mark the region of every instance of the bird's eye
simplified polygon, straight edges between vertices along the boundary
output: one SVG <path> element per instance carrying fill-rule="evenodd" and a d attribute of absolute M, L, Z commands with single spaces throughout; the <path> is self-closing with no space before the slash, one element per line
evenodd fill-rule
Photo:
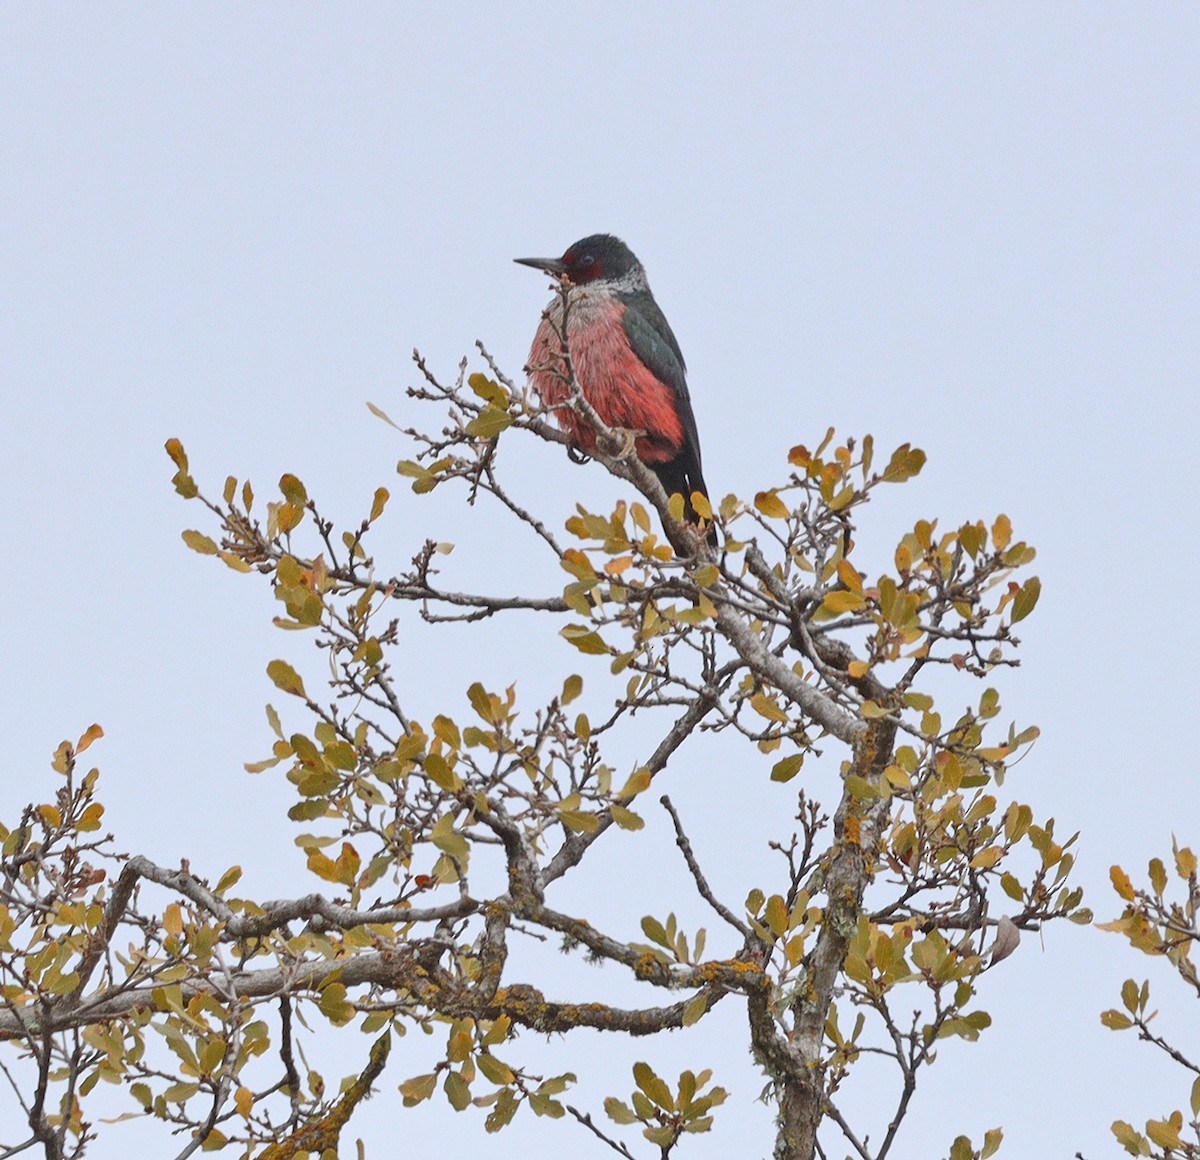
<path fill-rule="evenodd" d="M 595 258 L 592 254 L 588 253 L 578 260 L 578 265 L 583 268 L 591 267 L 595 262 Z"/>

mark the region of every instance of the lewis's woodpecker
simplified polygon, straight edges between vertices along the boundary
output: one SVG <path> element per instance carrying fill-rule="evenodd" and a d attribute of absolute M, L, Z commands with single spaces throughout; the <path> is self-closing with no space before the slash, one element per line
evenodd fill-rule
<path fill-rule="evenodd" d="M 699 440 L 686 383 L 686 367 L 677 340 L 651 292 L 644 267 L 624 242 L 609 234 L 595 234 L 572 244 L 560 258 L 519 258 L 517 262 L 546 272 L 567 284 L 567 345 L 575 377 L 585 398 L 606 426 L 640 432 L 634 444 L 639 459 L 657 475 L 668 495 L 683 494 L 687 519 L 697 520 L 689 497 L 694 490 L 708 496 L 702 473 Z M 571 393 L 564 372 L 560 337 L 563 303 L 556 294 L 536 332 L 529 358 L 530 381 L 545 406 L 557 408 L 554 416 L 579 449 L 588 453 L 595 445 L 595 431 L 565 403 Z"/>

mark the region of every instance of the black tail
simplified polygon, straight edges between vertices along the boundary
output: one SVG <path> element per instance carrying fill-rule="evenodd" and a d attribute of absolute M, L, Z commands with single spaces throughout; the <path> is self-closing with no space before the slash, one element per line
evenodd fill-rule
<path fill-rule="evenodd" d="M 669 497 L 677 493 L 682 494 L 684 501 L 684 519 L 693 524 L 699 523 L 700 519 L 691 502 L 691 492 L 699 492 L 707 498 L 709 494 L 698 462 L 693 457 L 682 454 L 667 463 L 650 465 Z M 709 525 L 707 541 L 714 548 L 719 545 L 715 526 Z"/>

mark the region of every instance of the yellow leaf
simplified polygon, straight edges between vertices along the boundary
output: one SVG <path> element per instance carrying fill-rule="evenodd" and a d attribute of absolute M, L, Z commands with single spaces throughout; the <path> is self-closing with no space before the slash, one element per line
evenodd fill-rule
<path fill-rule="evenodd" d="M 754 503 L 757 510 L 767 517 L 785 519 L 791 514 L 786 504 L 778 496 L 774 490 L 758 492 L 755 497 Z"/>
<path fill-rule="evenodd" d="M 992 846 L 981 851 L 972 858 L 969 864 L 972 869 L 989 869 L 995 866 L 1001 859 L 1004 853 L 1003 847 L 997 846 Z"/>
<path fill-rule="evenodd" d="M 1146 1122 L 1146 1132 L 1152 1142 L 1164 1148 L 1173 1149 L 1181 1149 L 1183 1144 L 1178 1127 L 1170 1120 L 1151 1120 Z"/>
<path fill-rule="evenodd" d="M 90 747 L 93 742 L 104 736 L 104 731 L 100 725 L 93 723 L 79 739 L 75 748 L 77 754 L 83 752 Z"/>
<path fill-rule="evenodd" d="M 216 555 L 219 550 L 217 544 L 208 536 L 196 530 L 188 529 L 181 532 L 181 537 L 187 546 L 198 553 L 208 555 Z"/>
<path fill-rule="evenodd" d="M 180 471 L 186 473 L 188 466 L 187 456 L 181 443 L 177 438 L 169 438 L 165 444 L 165 449 L 172 460 Z"/>
<path fill-rule="evenodd" d="M 629 799 L 645 791 L 650 786 L 652 779 L 652 772 L 646 767 L 640 767 L 630 776 L 618 795 L 624 799 Z"/>
<path fill-rule="evenodd" d="M 1110 879 L 1117 894 L 1126 901 L 1131 901 L 1134 897 L 1134 889 L 1128 876 L 1119 865 L 1113 865 L 1110 869 Z"/>
<path fill-rule="evenodd" d="M 270 662 L 267 667 L 267 673 L 270 678 L 281 690 L 301 697 L 305 695 L 304 685 L 300 677 L 286 661 L 276 659 Z"/>
<path fill-rule="evenodd" d="M 862 594 L 863 588 L 862 576 L 849 561 L 843 558 L 837 562 L 837 573 L 844 586 L 851 591 Z"/>
<path fill-rule="evenodd" d="M 825 597 L 822 603 L 822 607 L 832 613 L 836 614 L 860 610 L 864 605 L 864 597 L 858 592 L 839 589 L 829 592 Z"/>
<path fill-rule="evenodd" d="M 182 933 L 183 929 L 182 914 L 180 904 L 176 902 L 172 902 L 165 908 L 162 921 L 164 929 L 171 935 L 178 935 Z"/>
<path fill-rule="evenodd" d="M 760 715 L 769 720 L 784 722 L 788 721 L 788 716 L 779 706 L 772 697 L 760 691 L 750 698 L 750 704 Z"/>

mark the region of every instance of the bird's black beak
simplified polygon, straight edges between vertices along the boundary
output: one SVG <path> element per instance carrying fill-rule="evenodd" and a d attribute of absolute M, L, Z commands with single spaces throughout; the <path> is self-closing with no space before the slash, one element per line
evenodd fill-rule
<path fill-rule="evenodd" d="M 561 258 L 516 258 L 514 262 L 543 271 L 555 277 L 561 277 L 566 271 L 565 264 Z"/>

